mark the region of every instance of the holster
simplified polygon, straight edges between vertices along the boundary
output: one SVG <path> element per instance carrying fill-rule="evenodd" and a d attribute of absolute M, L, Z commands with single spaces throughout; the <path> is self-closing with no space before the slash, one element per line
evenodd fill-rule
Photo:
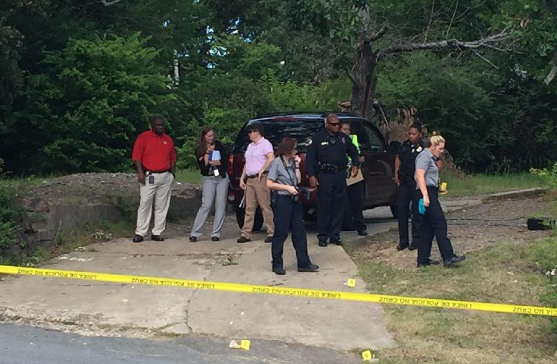
<path fill-rule="evenodd" d="M 412 183 L 414 180 L 414 178 L 400 171 L 399 170 L 398 175 L 399 179 L 401 183 L 406 184 Z"/>

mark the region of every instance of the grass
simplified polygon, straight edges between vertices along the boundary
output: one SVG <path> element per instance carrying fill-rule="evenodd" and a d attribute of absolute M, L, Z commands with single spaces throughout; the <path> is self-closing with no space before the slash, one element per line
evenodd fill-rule
<path fill-rule="evenodd" d="M 54 178 L 58 176 L 43 177 L 32 176 L 28 177 L 0 177 L 0 188 L 5 188 L 18 189 L 22 187 L 31 186 L 38 186 L 42 184 L 45 180 L 49 178 Z"/>
<path fill-rule="evenodd" d="M 476 195 L 484 195 L 501 192 L 524 189 L 543 187 L 548 187 L 547 181 L 537 175 L 529 173 L 525 173 L 504 175 L 456 175 L 446 171 L 441 173 L 441 182 L 447 182 L 447 187 L 448 193 L 444 196 L 449 197 L 460 197 Z"/>
<path fill-rule="evenodd" d="M 404 306 L 384 305 L 387 328 L 394 336 L 398 346 L 380 351 L 380 362 L 393 364 L 432 363 L 461 364 L 468 363 L 502 363 L 519 364 L 535 362 L 539 364 L 556 363 L 557 326 L 550 318 L 544 317 Z M 396 269 L 390 266 L 356 259 L 362 278 L 367 282 L 369 291 L 378 293 L 419 297 L 532 305 L 541 306 L 539 297 L 546 295 L 548 291 L 555 291 L 552 278 L 545 275 L 546 270 L 557 265 L 557 236 L 528 243 L 503 243 L 469 255 L 468 261 L 460 267 L 449 269 L 437 266 L 410 272 Z M 545 301 L 545 305 L 557 306 L 557 302 Z"/>
<path fill-rule="evenodd" d="M 176 181 L 185 183 L 200 184 L 201 184 L 202 177 L 198 170 L 177 170 L 176 173 Z"/>

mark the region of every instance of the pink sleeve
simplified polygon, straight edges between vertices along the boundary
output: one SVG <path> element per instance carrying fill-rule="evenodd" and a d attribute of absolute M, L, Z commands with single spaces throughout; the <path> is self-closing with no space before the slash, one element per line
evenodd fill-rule
<path fill-rule="evenodd" d="M 263 151 L 263 153 L 265 156 L 269 153 L 274 153 L 274 150 L 272 145 L 266 138 L 265 140 Z"/>

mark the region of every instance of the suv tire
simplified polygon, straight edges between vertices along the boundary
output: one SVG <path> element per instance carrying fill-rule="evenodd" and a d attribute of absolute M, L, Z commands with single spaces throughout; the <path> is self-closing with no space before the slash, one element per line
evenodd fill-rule
<path fill-rule="evenodd" d="M 258 207 L 256 211 L 255 219 L 254 224 L 252 231 L 260 231 L 263 225 L 263 218 L 262 213 L 260 208 Z M 241 208 L 236 208 L 235 212 L 238 225 L 240 229 L 243 227 L 245 216 L 245 209 Z"/>
<path fill-rule="evenodd" d="M 390 208 L 393 218 L 397 219 L 398 217 L 398 205 L 390 205 Z"/>

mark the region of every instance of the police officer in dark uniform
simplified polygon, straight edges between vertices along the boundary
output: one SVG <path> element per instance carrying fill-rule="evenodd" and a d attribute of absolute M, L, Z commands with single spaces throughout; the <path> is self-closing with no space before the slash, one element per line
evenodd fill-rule
<path fill-rule="evenodd" d="M 396 250 L 403 250 L 407 248 L 411 250 L 417 249 L 417 244 L 419 236 L 419 228 L 422 218 L 420 214 L 412 214 L 412 243 L 409 243 L 409 235 L 408 222 L 410 211 L 410 201 L 414 205 L 418 203 L 417 196 L 415 192 L 416 188 L 415 173 L 415 162 L 417 155 L 424 150 L 425 144 L 422 139 L 422 128 L 420 123 L 413 123 L 408 130 L 408 139 L 402 143 L 395 160 L 395 182 L 398 186 L 398 225 L 400 241 Z"/>
<path fill-rule="evenodd" d="M 314 135 L 306 157 L 306 168 L 311 187 L 317 187 L 317 218 L 319 246 L 326 247 L 329 239 L 332 244 L 343 245 L 340 236 L 347 196 L 346 173 L 347 155 L 351 157 L 352 165 L 350 173 L 353 178 L 357 175 L 359 163 L 358 152 L 349 137 L 343 133 L 339 132 L 340 120 L 335 114 L 329 114 L 326 119 L 326 129 Z"/>

